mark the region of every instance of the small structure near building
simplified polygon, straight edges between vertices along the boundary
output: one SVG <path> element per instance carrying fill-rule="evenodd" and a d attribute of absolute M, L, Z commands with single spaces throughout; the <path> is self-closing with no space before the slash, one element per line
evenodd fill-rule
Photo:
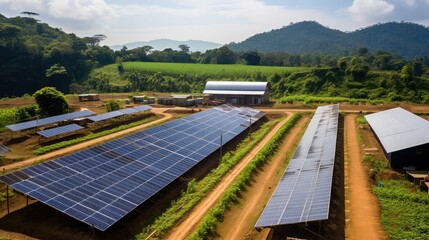
<path fill-rule="evenodd" d="M 79 100 L 80 102 L 89 101 L 99 101 L 100 99 L 99 94 L 80 94 L 79 96 Z"/>
<path fill-rule="evenodd" d="M 408 169 L 425 170 L 429 170 L 429 121 L 426 120 L 418 116 L 399 107 L 396 108 L 376 113 L 367 115 L 365 117 L 376 137 L 380 143 L 389 161 L 390 165 L 393 169 L 403 170 Z"/>
<path fill-rule="evenodd" d="M 192 105 L 195 105 L 195 103 L 194 103 L 191 95 L 185 95 L 177 94 L 173 94 L 172 97 L 172 104 L 178 106 L 189 106 L 188 104 L 188 100 L 190 100 L 192 101 Z"/>
<path fill-rule="evenodd" d="M 158 104 L 167 105 L 173 105 L 173 98 L 171 97 L 158 97 L 157 102 Z"/>
<path fill-rule="evenodd" d="M 133 96 L 133 102 L 136 103 L 143 103 L 143 101 L 144 101 L 146 96 Z"/>
<path fill-rule="evenodd" d="M 205 87 L 204 94 L 209 94 L 211 100 L 229 103 L 233 104 L 246 105 L 258 105 L 269 102 L 269 86 L 268 82 L 254 82 L 232 81 L 208 81 Z"/>

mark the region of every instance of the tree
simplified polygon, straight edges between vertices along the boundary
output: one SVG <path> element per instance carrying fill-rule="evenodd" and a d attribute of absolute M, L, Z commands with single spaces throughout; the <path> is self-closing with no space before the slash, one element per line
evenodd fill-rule
<path fill-rule="evenodd" d="M 105 105 L 107 113 L 108 112 L 115 111 L 120 109 L 120 105 L 118 101 L 116 100 L 109 100 Z"/>
<path fill-rule="evenodd" d="M 107 37 L 106 35 L 102 34 L 97 34 L 90 37 L 84 37 L 83 39 L 86 44 L 93 47 L 96 46 L 98 46 L 100 42 L 106 39 Z"/>
<path fill-rule="evenodd" d="M 191 48 L 187 45 L 185 44 L 181 44 L 178 46 L 181 51 L 185 53 L 189 53 L 190 49 Z"/>
<path fill-rule="evenodd" d="M 20 13 L 23 14 L 28 15 L 28 17 L 34 16 L 38 16 L 39 14 L 34 12 L 24 11 Z"/>
<path fill-rule="evenodd" d="M 64 94 L 52 87 L 45 87 L 32 94 L 35 100 L 39 107 L 40 114 L 43 116 L 53 116 L 61 114 L 67 113 L 69 109 L 69 106 L 66 100 Z"/>
<path fill-rule="evenodd" d="M 227 47 L 228 46 L 224 46 L 216 50 L 216 63 L 219 64 L 234 64 L 235 62 L 235 56 L 234 52 Z"/>
<path fill-rule="evenodd" d="M 247 65 L 260 65 L 261 58 L 258 53 L 257 51 L 249 51 L 242 54 L 242 58 L 245 60 Z"/>

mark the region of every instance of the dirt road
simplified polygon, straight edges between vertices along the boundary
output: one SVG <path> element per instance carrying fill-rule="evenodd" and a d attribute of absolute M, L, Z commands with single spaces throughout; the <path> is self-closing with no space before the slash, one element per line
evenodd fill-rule
<path fill-rule="evenodd" d="M 286 119 L 277 124 L 262 140 L 259 144 L 255 147 L 230 171 L 212 191 L 208 194 L 206 198 L 201 201 L 186 217 L 186 219 L 177 226 L 172 229 L 170 235 L 165 239 L 174 240 L 181 239 L 185 239 L 195 231 L 198 225 L 207 213 L 218 201 L 218 200 L 229 186 L 233 183 L 236 178 L 240 173 L 254 157 L 279 129 L 291 116 L 290 114 Z"/>
<path fill-rule="evenodd" d="M 108 140 L 114 139 L 140 130 L 148 127 L 148 126 L 163 122 L 168 120 L 172 118 L 171 114 L 164 112 L 168 109 L 162 108 L 156 108 L 158 109 L 153 108 L 151 112 L 164 115 L 164 117 L 155 121 L 144 124 L 131 128 L 118 132 L 107 135 L 102 137 L 87 141 L 65 148 L 52 152 L 39 156 L 35 157 L 22 161 L 11 164 L 6 165 L 1 168 L 3 171 L 9 171 L 32 165 L 40 161 L 53 158 L 59 157 L 63 155 L 83 149 L 96 144 L 99 144 Z"/>
<path fill-rule="evenodd" d="M 345 172 L 346 210 L 346 238 L 351 240 L 358 239 L 371 239 L 375 240 L 380 239 L 388 239 L 380 223 L 380 212 L 376 198 L 371 191 L 367 175 L 361 161 L 362 157 L 360 153 L 359 144 L 357 137 L 356 121 L 355 120 L 357 116 L 353 114 L 350 114 L 345 117 Z"/>
<path fill-rule="evenodd" d="M 265 236 L 269 233 L 269 229 L 263 229 L 260 233 L 254 229 L 254 225 L 256 222 L 265 205 L 268 201 L 280 179 L 283 173 L 285 160 L 288 154 L 293 152 L 294 148 L 299 141 L 300 134 L 305 128 L 309 121 L 309 116 L 304 115 L 283 141 L 278 152 L 261 170 L 252 181 L 251 187 L 248 187 L 246 192 L 244 192 L 238 206 L 232 207 L 228 214 L 224 217 L 224 221 L 217 227 L 218 239 L 265 239 Z"/>

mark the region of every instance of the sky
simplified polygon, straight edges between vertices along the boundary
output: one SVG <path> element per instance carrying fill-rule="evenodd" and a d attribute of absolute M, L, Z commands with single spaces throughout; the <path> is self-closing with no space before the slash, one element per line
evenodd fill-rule
<path fill-rule="evenodd" d="M 265 32 L 295 23 L 308 20 L 314 20 L 325 26 L 343 31 L 352 31 L 375 24 L 391 21 L 401 21 L 418 23 L 429 27 L 429 0 L 184 0 L 180 1 L 168 0 L 155 1 L 151 0 L 0 0 L 0 14 L 7 17 L 22 16 L 21 11 L 29 11 L 41 14 L 35 18 L 54 27 L 59 28 L 66 32 L 72 32 L 81 37 L 102 34 L 106 35 L 107 39 L 101 43 L 105 45 L 118 45 L 131 42 L 155 40 L 164 38 L 178 40 L 202 40 L 225 44 L 232 42 L 240 42 L 258 33 Z"/>

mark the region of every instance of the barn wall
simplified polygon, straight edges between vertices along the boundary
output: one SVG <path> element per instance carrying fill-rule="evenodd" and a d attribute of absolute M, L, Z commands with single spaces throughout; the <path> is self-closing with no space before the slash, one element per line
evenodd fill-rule
<path fill-rule="evenodd" d="M 429 170 L 429 143 L 427 144 L 418 146 L 391 153 L 390 159 L 391 167 L 395 169 L 401 169 L 408 166 L 416 166 L 417 170 Z"/>

